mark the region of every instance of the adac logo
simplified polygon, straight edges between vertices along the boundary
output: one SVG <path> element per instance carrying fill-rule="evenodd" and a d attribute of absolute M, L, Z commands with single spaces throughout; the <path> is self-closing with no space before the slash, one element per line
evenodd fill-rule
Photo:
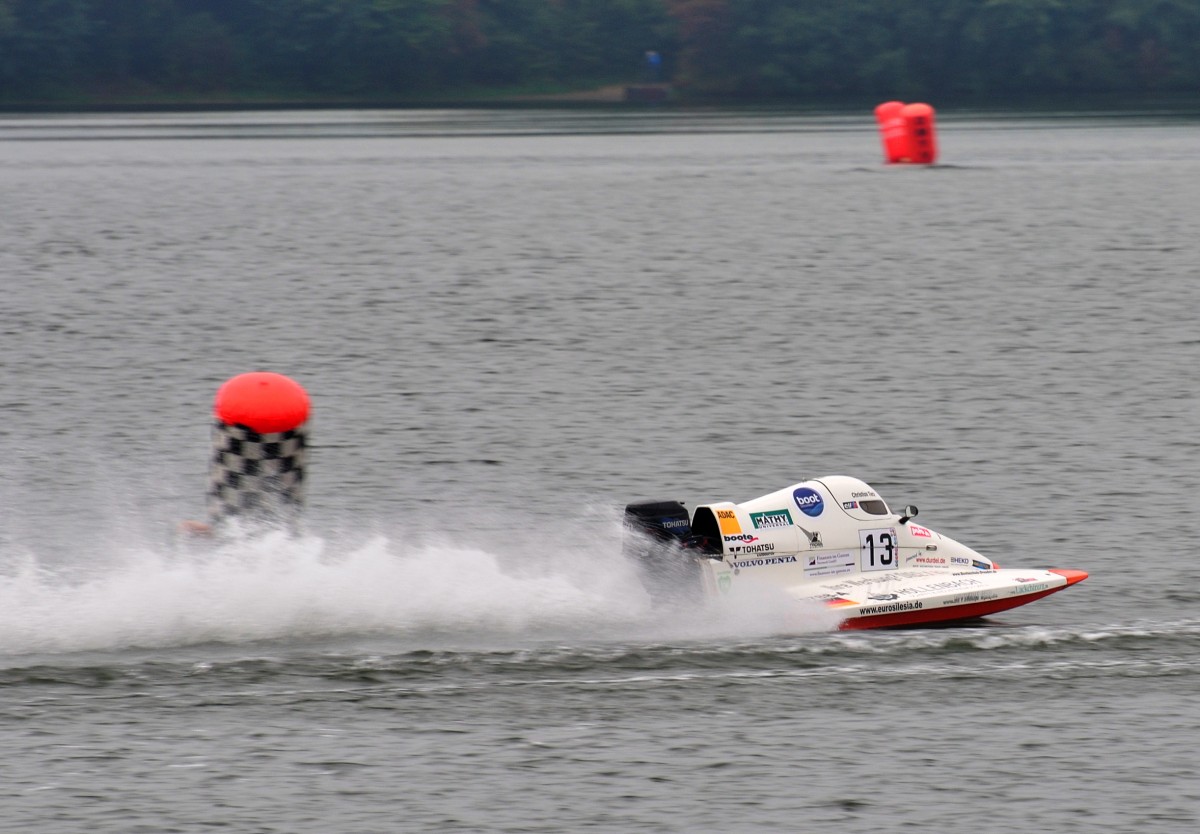
<path fill-rule="evenodd" d="M 794 490 L 793 495 L 797 507 L 806 515 L 810 517 L 816 517 L 822 514 L 824 505 L 822 497 L 819 493 L 812 489 L 804 487 L 800 487 Z"/>
<path fill-rule="evenodd" d="M 716 512 L 719 527 L 722 534 L 728 535 L 741 533 L 741 526 L 734 511 L 729 509 L 718 509 Z"/>

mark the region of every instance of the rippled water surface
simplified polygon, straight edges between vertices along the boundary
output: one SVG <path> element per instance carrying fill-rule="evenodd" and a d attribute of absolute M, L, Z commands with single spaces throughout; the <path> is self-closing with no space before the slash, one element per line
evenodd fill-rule
<path fill-rule="evenodd" d="M 1198 440 L 1200 123 L 1184 117 L 943 114 L 940 166 L 885 169 L 870 117 L 773 113 L 542 110 L 0 117 L 0 685 L 2 830 L 52 832 L 707 831 L 1194 832 L 1200 819 L 1197 569 Z M 742 501 L 812 476 L 856 474 L 895 504 L 918 503 L 922 520 L 1009 566 L 1053 564 L 1090 571 L 1088 582 L 974 628 L 838 634 L 825 612 L 791 613 L 769 598 L 693 610 L 656 610 L 620 556 L 619 508 L 636 497 Z M 306 531 L 197 548 L 174 540 L 176 522 L 203 513 L 212 394 L 225 378 L 261 368 L 298 379 L 315 400 Z"/>

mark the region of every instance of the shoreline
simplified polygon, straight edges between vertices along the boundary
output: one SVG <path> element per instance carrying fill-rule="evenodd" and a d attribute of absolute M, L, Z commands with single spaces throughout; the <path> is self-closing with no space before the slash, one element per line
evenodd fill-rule
<path fill-rule="evenodd" d="M 761 99 L 733 96 L 701 96 L 681 93 L 679 86 L 631 82 L 548 93 L 511 93 L 491 95 L 456 95 L 409 98 L 318 98 L 274 96 L 120 97 L 73 100 L 0 101 L 0 115 L 75 113 L 124 113 L 313 110 L 366 110 L 495 109 L 539 107 L 634 108 L 650 106 L 790 109 L 803 112 L 868 112 L 887 96 L 853 96 L 834 98 Z M 1081 96 L 1016 96 L 1005 99 L 953 98 L 906 99 L 927 101 L 943 114 L 956 111 L 1010 113 L 1019 111 L 1031 114 L 1074 113 L 1155 113 L 1173 117 L 1200 119 L 1200 95 L 1190 93 L 1150 95 L 1118 93 Z"/>

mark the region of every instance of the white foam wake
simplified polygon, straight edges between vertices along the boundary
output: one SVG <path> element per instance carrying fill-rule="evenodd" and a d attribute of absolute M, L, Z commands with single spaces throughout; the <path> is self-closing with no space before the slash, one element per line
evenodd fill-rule
<path fill-rule="evenodd" d="M 449 541 L 412 544 L 382 536 L 342 549 L 322 537 L 269 534 L 198 548 L 139 548 L 115 555 L 85 570 L 50 570 L 29 554 L 0 572 L 0 654 L 13 655 L 171 647 L 213 642 L 227 643 L 369 634 L 447 636 L 473 640 L 550 639 L 669 639 L 824 630 L 836 624 L 819 615 L 807 620 L 777 601 L 765 605 L 763 599 L 734 600 L 718 609 L 656 610 L 632 567 L 620 558 L 617 535 L 571 550 L 553 546 L 515 557 Z"/>

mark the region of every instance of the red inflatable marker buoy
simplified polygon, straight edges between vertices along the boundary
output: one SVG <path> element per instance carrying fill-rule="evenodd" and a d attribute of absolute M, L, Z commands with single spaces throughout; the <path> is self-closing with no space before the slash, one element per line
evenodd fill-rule
<path fill-rule="evenodd" d="M 922 103 L 906 104 L 901 112 L 909 142 L 909 161 L 918 164 L 931 164 L 936 160 L 937 152 L 934 118 L 934 109 L 927 104 Z"/>
<path fill-rule="evenodd" d="M 250 372 L 231 378 L 219 388 L 214 400 L 213 449 L 211 458 L 208 497 L 209 529 L 235 517 L 255 522 L 294 527 L 303 504 L 306 449 L 310 400 L 304 388 L 288 377 L 271 372 Z"/>
<path fill-rule="evenodd" d="M 874 110 L 884 148 L 885 161 L 889 164 L 933 164 L 938 156 L 934 122 L 934 110 L 930 105 L 922 103 L 905 104 L 898 101 L 890 101 L 878 105 Z"/>
<path fill-rule="evenodd" d="M 239 375 L 229 380 L 218 389 L 214 402 L 214 416 L 226 425 L 240 425 L 259 433 L 274 433 L 296 429 L 307 420 L 310 407 L 309 395 L 297 382 L 283 375 L 269 372 L 252 372 Z"/>
<path fill-rule="evenodd" d="M 901 114 L 904 108 L 904 103 L 897 101 L 890 101 L 878 105 L 875 109 L 875 115 L 880 132 L 884 150 L 885 161 L 890 164 L 898 163 L 906 160 L 909 155 L 909 139 L 905 122 Z"/>

